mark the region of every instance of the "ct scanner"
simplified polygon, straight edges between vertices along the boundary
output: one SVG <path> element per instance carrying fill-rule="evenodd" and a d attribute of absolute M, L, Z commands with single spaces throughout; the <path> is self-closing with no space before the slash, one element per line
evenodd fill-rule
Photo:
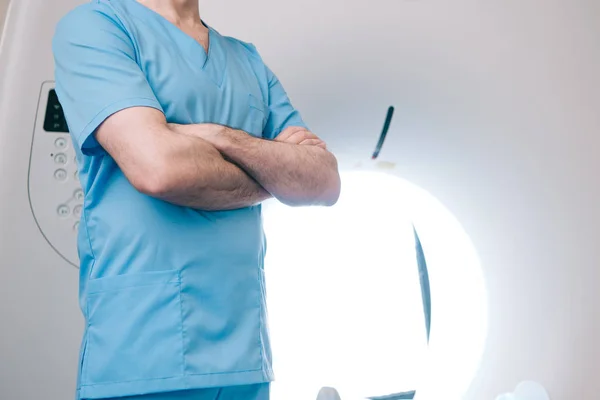
<path fill-rule="evenodd" d="M 553 399 L 597 399 L 600 383 L 595 377 L 600 366 L 600 319 L 597 284 L 600 280 L 598 235 L 600 187 L 597 179 L 600 120 L 600 3 L 593 0 L 455 0 L 305 0 L 297 3 L 269 0 L 201 0 L 202 17 L 220 32 L 255 43 L 315 132 L 326 139 L 344 171 L 371 171 L 399 176 L 415 195 L 402 205 L 410 208 L 429 262 L 433 313 L 430 349 L 416 398 L 484 400 L 513 389 L 518 382 L 532 378 L 544 384 Z M 77 301 L 78 274 L 75 235 L 80 200 L 72 151 L 53 96 L 53 64 L 50 43 L 55 23 L 80 0 L 14 0 L 0 4 L 3 19 L 0 58 L 0 400 L 72 399 L 82 323 Z M 395 106 L 395 116 L 378 160 L 369 161 L 389 106 Z"/>

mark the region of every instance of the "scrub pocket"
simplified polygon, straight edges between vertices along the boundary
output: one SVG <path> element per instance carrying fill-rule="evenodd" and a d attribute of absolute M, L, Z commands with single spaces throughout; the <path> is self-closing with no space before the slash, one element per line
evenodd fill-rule
<path fill-rule="evenodd" d="M 163 379 L 182 376 L 184 367 L 182 333 L 181 296 L 180 290 L 181 280 L 178 270 L 163 271 L 129 274 L 90 280 L 87 287 L 87 344 L 83 361 L 81 382 L 83 386 L 154 379 Z"/>
<path fill-rule="evenodd" d="M 248 132 L 252 135 L 259 138 L 263 136 L 263 132 L 266 122 L 266 112 L 267 108 L 262 101 L 255 96 L 251 94 L 248 95 L 249 103 L 249 112 L 250 128 Z"/>

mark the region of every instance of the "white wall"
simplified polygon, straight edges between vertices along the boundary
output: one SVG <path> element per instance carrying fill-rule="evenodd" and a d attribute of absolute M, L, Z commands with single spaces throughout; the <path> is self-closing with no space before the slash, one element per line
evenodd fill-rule
<path fill-rule="evenodd" d="M 511 389 L 522 379 L 537 379 L 547 386 L 553 399 L 593 399 L 600 390 L 596 372 L 600 369 L 598 282 L 600 212 L 596 206 L 600 200 L 598 147 L 600 126 L 600 3 L 594 0 L 558 0 L 452 1 L 433 0 L 389 1 L 307 0 L 295 3 L 267 0 L 225 2 L 202 0 L 205 20 L 220 31 L 255 42 L 315 131 L 326 138 L 346 168 L 367 157 L 375 143 L 389 104 L 398 107 L 381 159 L 395 162 L 397 173 L 431 192 L 457 216 L 477 248 L 487 285 L 489 316 L 489 333 L 481 367 L 465 399 L 484 400 Z M 53 21 L 77 1 L 20 0 L 15 10 L 8 53 L 2 50 L 2 94 L 0 114 L 0 256 L 0 309 L 2 325 L 0 388 L 1 398 L 30 399 L 41 391 L 22 382 L 37 382 L 47 398 L 59 400 L 70 394 L 72 385 L 80 328 L 76 303 L 77 271 L 63 263 L 40 236 L 28 206 L 26 179 L 34 116 L 41 82 L 52 78 L 50 39 Z"/>

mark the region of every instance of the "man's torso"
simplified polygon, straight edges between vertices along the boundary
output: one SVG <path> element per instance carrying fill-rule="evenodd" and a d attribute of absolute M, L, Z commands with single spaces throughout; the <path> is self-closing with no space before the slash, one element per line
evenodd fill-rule
<path fill-rule="evenodd" d="M 260 206 L 231 211 L 209 212 L 176 206 L 137 192 L 129 183 L 112 158 L 106 154 L 86 158 L 79 152 L 78 159 L 86 195 L 78 246 L 81 262 L 81 304 L 87 324 L 81 362 L 81 397 L 116 396 L 190 388 L 258 383 L 271 380 L 270 349 L 266 327 L 263 263 L 265 248 Z M 211 29 L 208 56 L 200 44 L 162 17 L 133 0 L 119 0 L 93 3 L 126 31 L 135 48 L 138 65 L 145 75 L 170 123 L 189 124 L 208 122 L 224 124 L 260 137 L 268 117 L 266 102 L 268 84 L 262 62 L 247 44 L 220 35 Z"/>

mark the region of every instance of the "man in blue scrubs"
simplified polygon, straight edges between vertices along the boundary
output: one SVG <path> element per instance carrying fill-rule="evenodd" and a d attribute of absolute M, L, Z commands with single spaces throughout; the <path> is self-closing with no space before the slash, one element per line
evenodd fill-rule
<path fill-rule="evenodd" d="M 58 23 L 53 41 L 57 94 L 63 106 L 75 149 L 85 198 L 78 239 L 80 263 L 80 304 L 86 323 L 79 364 L 78 399 L 101 399 L 123 397 L 162 399 L 269 399 L 269 383 L 273 378 L 265 301 L 264 255 L 266 247 L 261 218 L 261 202 L 272 197 L 288 205 L 334 205 L 341 189 L 336 160 L 319 138 L 310 132 L 289 100 L 279 80 L 264 63 L 254 45 L 221 35 L 201 20 L 197 0 L 94 0 L 71 11 Z"/>

